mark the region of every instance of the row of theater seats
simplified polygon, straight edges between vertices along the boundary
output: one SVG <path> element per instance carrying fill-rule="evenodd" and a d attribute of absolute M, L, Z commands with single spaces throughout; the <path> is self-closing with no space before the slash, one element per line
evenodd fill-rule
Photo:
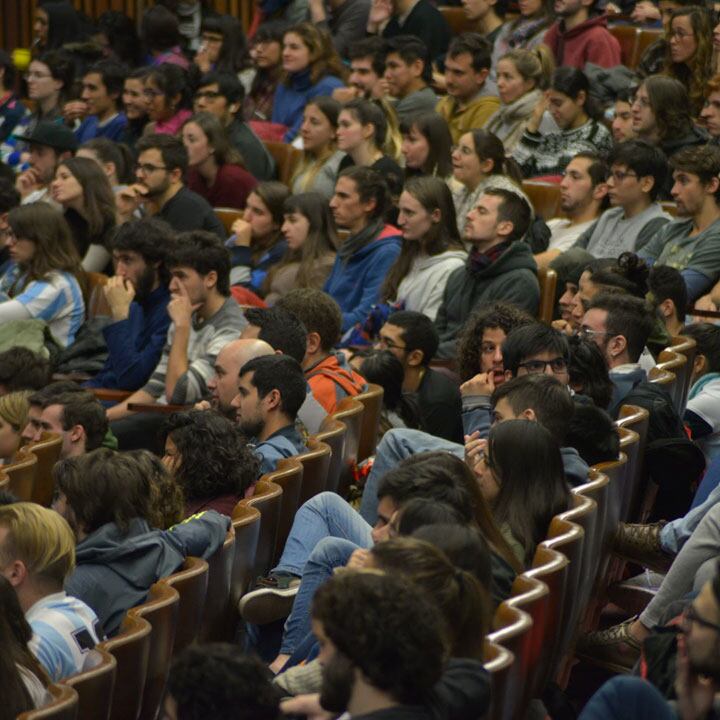
<path fill-rule="evenodd" d="M 355 465 L 375 452 L 383 393 L 381 386 L 370 385 L 364 394 L 341 401 L 335 414 L 328 417 L 321 432 L 309 439 L 307 453 L 280 461 L 276 471 L 263 476 L 258 482 L 253 497 L 239 502 L 232 514 L 232 526 L 222 547 L 207 561 L 189 556 L 179 571 L 153 585 L 146 602 L 128 611 L 117 636 L 100 644 L 91 654 L 86 671 L 50 688 L 54 699 L 50 706 L 18 716 L 24 720 L 51 718 L 62 720 L 152 720 L 157 716 L 172 658 L 195 641 L 232 641 L 236 636 L 239 618 L 237 614 L 238 602 L 257 576 L 266 575 L 281 553 L 297 510 L 304 502 L 319 492 L 347 489 L 352 482 Z"/>
<path fill-rule="evenodd" d="M 41 440 L 22 446 L 10 464 L 0 467 L 0 489 L 7 490 L 13 493 L 20 501 L 31 501 L 49 507 L 53 498 L 53 484 L 52 469 L 60 456 L 62 440 L 59 434 L 42 432 Z"/>

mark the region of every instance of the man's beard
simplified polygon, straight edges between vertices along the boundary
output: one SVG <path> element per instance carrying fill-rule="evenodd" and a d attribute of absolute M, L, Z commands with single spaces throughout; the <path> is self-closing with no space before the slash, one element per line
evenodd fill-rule
<path fill-rule="evenodd" d="M 135 299 L 140 302 L 146 301 L 153 289 L 156 277 L 156 270 L 151 266 L 147 266 L 138 279 L 135 288 Z"/>
<path fill-rule="evenodd" d="M 716 642 L 713 651 L 707 654 L 705 658 L 695 660 L 689 656 L 691 671 L 699 675 L 707 676 L 717 683 L 720 679 L 720 642 Z"/>
<path fill-rule="evenodd" d="M 346 711 L 351 698 L 355 677 L 354 666 L 351 660 L 342 653 L 336 650 L 334 657 L 322 667 L 322 681 L 320 695 L 320 705 L 329 712 L 342 713 Z"/>
<path fill-rule="evenodd" d="M 146 193 L 145 193 L 144 197 L 148 199 L 157 199 L 163 196 L 166 192 L 170 186 L 170 181 L 168 177 L 161 185 L 154 188 L 151 188 L 146 185 L 143 186 L 148 189 Z"/>
<path fill-rule="evenodd" d="M 256 420 L 239 420 L 238 423 L 241 431 L 246 438 L 258 438 L 264 427 L 264 423 L 262 419 L 258 419 Z"/>
<path fill-rule="evenodd" d="M 211 398 L 211 404 L 213 409 L 224 417 L 234 422 L 237 420 L 237 415 L 236 408 L 229 404 L 223 403 L 220 399 Z"/>

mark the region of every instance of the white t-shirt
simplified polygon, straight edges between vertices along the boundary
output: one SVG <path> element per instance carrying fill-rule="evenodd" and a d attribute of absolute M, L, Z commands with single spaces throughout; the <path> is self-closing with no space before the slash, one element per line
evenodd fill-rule
<path fill-rule="evenodd" d="M 582 223 L 574 225 L 570 225 L 571 220 L 564 218 L 553 218 L 546 223 L 551 232 L 551 236 L 548 248 L 564 252 L 569 249 L 584 232 L 596 221 L 595 219 Z"/>
<path fill-rule="evenodd" d="M 697 443 L 704 453 L 708 464 L 715 457 L 720 453 L 720 378 L 707 383 L 698 394 L 687 402 L 686 410 L 693 412 L 708 424 L 712 429 L 712 433 L 696 440 Z"/>

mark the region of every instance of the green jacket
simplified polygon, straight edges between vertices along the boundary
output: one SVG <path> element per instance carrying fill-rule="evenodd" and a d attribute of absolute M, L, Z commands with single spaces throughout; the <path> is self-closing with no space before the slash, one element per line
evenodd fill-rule
<path fill-rule="evenodd" d="M 537 267 L 530 247 L 522 241 L 515 241 L 504 254 L 488 267 L 478 272 L 471 270 L 469 263 L 453 272 L 447 282 L 442 303 L 439 309 L 435 323 L 441 341 L 437 355 L 441 358 L 455 357 L 456 338 L 461 328 L 473 312 L 484 304 L 499 301 L 509 302 L 536 316 L 539 307 L 540 293 L 537 277 Z"/>

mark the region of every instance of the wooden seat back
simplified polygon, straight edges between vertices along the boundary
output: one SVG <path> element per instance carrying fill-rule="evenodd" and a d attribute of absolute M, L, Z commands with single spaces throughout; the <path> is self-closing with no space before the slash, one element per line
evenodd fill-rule
<path fill-rule="evenodd" d="M 308 451 L 296 457 L 297 461 L 303 466 L 302 481 L 299 503 L 299 508 L 308 500 L 318 494 L 325 491 L 328 481 L 328 475 L 332 453 L 330 446 L 311 437 L 308 442 Z"/>
<path fill-rule="evenodd" d="M 343 451 L 343 461 L 337 491 L 341 496 L 346 497 L 350 486 L 354 479 L 354 469 L 358 461 L 360 440 L 362 433 L 362 417 L 365 406 L 354 398 L 346 397 L 338 403 L 337 410 L 329 419 L 339 420 L 345 424 L 347 429 Z"/>
<path fill-rule="evenodd" d="M 297 167 L 302 159 L 302 151 L 289 144 L 279 142 L 265 141 L 264 143 L 267 149 L 275 161 L 277 168 L 278 180 L 290 188 L 291 181 Z"/>
<path fill-rule="evenodd" d="M 85 660 L 83 672 L 77 674 L 64 679 L 61 683 L 74 688 L 79 697 L 78 712 L 78 720 L 108 720 L 112 706 L 111 700 L 113 696 L 117 666 L 117 662 L 114 656 L 102 648 L 96 648 L 89 651 Z"/>
<path fill-rule="evenodd" d="M 231 579 L 231 602 L 233 617 L 235 617 L 239 600 L 248 590 L 254 579 L 255 560 L 260 536 L 261 524 L 261 512 L 255 507 L 238 505 L 233 512 L 232 522 L 235 533 L 235 553 Z"/>
<path fill-rule="evenodd" d="M 282 496 L 279 523 L 272 563 L 276 563 L 282 553 L 296 513 L 300 505 L 300 500 L 303 477 L 303 465 L 297 461 L 296 457 L 288 457 L 279 461 L 274 472 L 264 475 L 265 479 L 281 487 L 282 491 Z"/>
<path fill-rule="evenodd" d="M 38 458 L 25 447 L 21 447 L 12 463 L 2 466 L 3 471 L 9 479 L 8 490 L 14 494 L 20 501 L 32 501 L 33 491 Z"/>
<path fill-rule="evenodd" d="M 37 457 L 37 463 L 31 501 L 49 508 L 52 503 L 54 490 L 54 481 L 52 473 L 53 467 L 60 458 L 62 446 L 62 437 L 55 433 L 43 432 L 39 441 L 30 443 L 26 446 L 31 453 Z"/>
<path fill-rule="evenodd" d="M 259 534 L 255 558 L 254 575 L 253 579 L 267 575 L 272 566 L 280 521 L 283 489 L 274 483 L 262 478 L 256 484 L 252 498 L 240 501 L 233 513 L 233 520 L 238 512 L 238 507 L 244 505 L 255 508 L 260 512 L 261 516 Z"/>
<path fill-rule="evenodd" d="M 234 526 L 227 532 L 225 540 L 215 553 L 207 560 L 208 570 L 207 590 L 201 624 L 197 636 L 199 642 L 219 642 L 227 639 L 233 624 L 233 617 L 231 599 L 231 584 L 236 552 L 235 544 L 236 540 Z"/>
<path fill-rule="evenodd" d="M 384 391 L 382 387 L 368 382 L 367 390 L 354 398 L 363 405 L 361 433 L 358 448 L 358 463 L 374 454 L 378 440 L 380 419 L 382 408 Z"/>
<path fill-rule="evenodd" d="M 508 681 L 515 658 L 512 653 L 501 645 L 485 640 L 483 666 L 490 676 L 491 692 L 491 705 L 486 717 L 492 719 L 501 717 L 502 709 L 506 703 L 510 703 Z"/>
<path fill-rule="evenodd" d="M 692 366 L 689 365 L 687 356 L 673 350 L 667 349 L 660 352 L 657 359 L 657 368 L 675 375 L 675 382 L 669 390 L 672 396 L 674 405 L 680 417 L 684 413 L 692 372 Z"/>
<path fill-rule="evenodd" d="M 530 200 L 536 214 L 546 221 L 561 215 L 560 200 L 560 187 L 559 183 L 553 183 L 534 180 L 524 180 L 522 183 L 522 189 Z"/>
<path fill-rule="evenodd" d="M 17 716 L 17 720 L 75 720 L 78 716 L 78 703 L 79 701 L 77 692 L 71 686 L 60 684 L 50 684 L 47 689 L 51 697 L 51 701 L 43 707 L 22 713 Z"/>
<path fill-rule="evenodd" d="M 552 322 L 554 316 L 557 281 L 557 273 L 552 268 L 538 268 L 537 274 L 540 291 L 540 299 L 538 311 L 538 320 L 548 324 Z"/>
<path fill-rule="evenodd" d="M 160 582 L 172 587 L 179 593 L 178 618 L 173 647 L 173 655 L 177 655 L 196 640 L 202 622 L 209 581 L 209 565 L 204 559 L 195 557 L 187 557 L 178 571 L 164 578 Z"/>
<path fill-rule="evenodd" d="M 320 432 L 314 437 L 318 442 L 322 442 L 328 445 L 331 450 L 331 455 L 329 463 L 326 485 L 324 489 L 328 491 L 337 492 L 341 472 L 343 463 L 345 438 L 347 434 L 347 426 L 342 422 L 331 416 L 324 422 Z"/>
<path fill-rule="evenodd" d="M 232 233 L 232 225 L 239 219 L 243 219 L 244 211 L 236 208 L 219 207 L 217 208 L 213 208 L 213 211 L 223 225 L 228 237 L 230 237 Z"/>

